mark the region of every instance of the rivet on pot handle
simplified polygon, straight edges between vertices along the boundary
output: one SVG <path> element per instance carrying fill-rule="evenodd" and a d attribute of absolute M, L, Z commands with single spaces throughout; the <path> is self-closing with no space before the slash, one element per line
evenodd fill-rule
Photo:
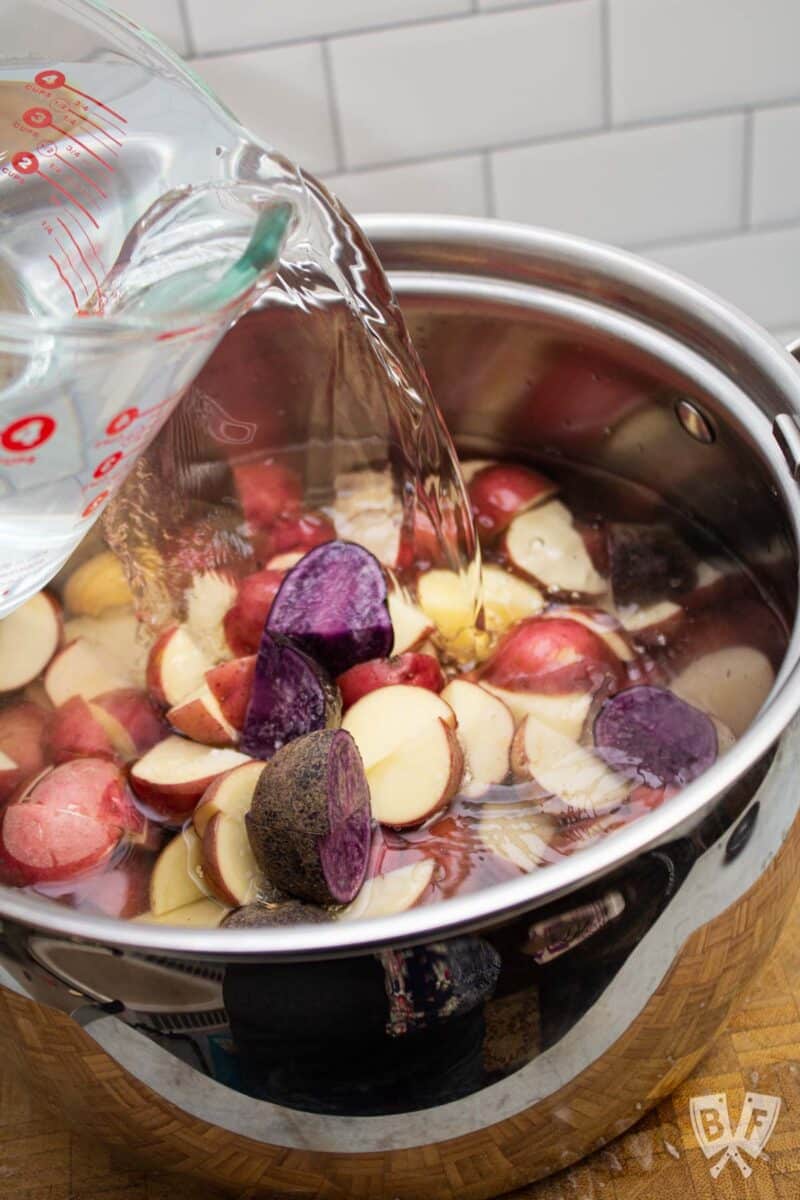
<path fill-rule="evenodd" d="M 778 415 L 773 421 L 773 433 L 783 453 L 794 479 L 800 479 L 800 418 L 794 414 L 783 413 Z M 800 337 L 786 345 L 788 351 L 800 364 Z"/>

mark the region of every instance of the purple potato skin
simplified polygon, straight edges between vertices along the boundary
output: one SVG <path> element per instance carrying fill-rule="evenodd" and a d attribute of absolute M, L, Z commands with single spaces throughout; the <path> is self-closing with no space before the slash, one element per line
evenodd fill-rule
<path fill-rule="evenodd" d="M 695 586 L 697 577 L 695 555 L 670 526 L 661 524 L 629 524 L 613 523 L 608 526 L 607 539 L 610 574 L 615 603 L 624 605 L 633 604 L 648 604 L 686 594 Z"/>
<path fill-rule="evenodd" d="M 717 733 L 713 722 L 707 714 L 690 705 L 668 690 L 648 685 L 639 685 L 619 692 L 604 703 L 594 723 L 594 739 L 597 752 L 609 766 L 623 773 L 635 773 L 648 787 L 685 786 L 714 764 L 718 751 Z"/>
<path fill-rule="evenodd" d="M 394 637 L 387 602 L 387 587 L 382 567 L 376 558 L 361 546 L 347 541 L 331 541 L 312 549 L 288 572 L 275 597 L 267 619 L 266 628 L 287 637 L 318 662 L 334 678 L 359 662 L 386 657 L 391 653 Z"/>
<path fill-rule="evenodd" d="M 297 899 L 319 905 L 348 903 L 358 893 L 366 874 L 371 840 L 372 820 L 368 784 L 358 749 L 350 734 L 343 730 L 322 730 L 297 738 L 274 755 L 259 779 L 250 810 L 245 819 L 249 840 L 258 865 L 273 885 Z"/>
<path fill-rule="evenodd" d="M 338 727 L 341 721 L 341 697 L 338 689 L 317 664 L 287 639 L 264 630 L 259 648 L 252 692 L 246 715 L 240 743 L 242 751 L 257 759 L 267 760 L 291 740 L 315 730 Z"/>
<path fill-rule="evenodd" d="M 324 908 L 292 899 L 288 899 L 280 903 L 254 903 L 238 908 L 227 914 L 221 923 L 221 927 L 245 929 L 273 927 L 272 928 L 286 927 L 304 923 L 323 923 L 333 920 L 332 915 Z"/>

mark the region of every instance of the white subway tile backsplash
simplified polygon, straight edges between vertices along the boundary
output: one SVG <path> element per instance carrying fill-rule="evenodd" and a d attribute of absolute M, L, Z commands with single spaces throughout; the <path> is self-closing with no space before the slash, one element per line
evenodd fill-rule
<path fill-rule="evenodd" d="M 788 98 L 800 92 L 800 3 L 796 0 L 610 0 L 610 26 L 612 113 L 615 123 Z"/>
<path fill-rule="evenodd" d="M 772 328 L 790 327 L 800 317 L 800 299 L 797 282 L 800 277 L 800 228 L 757 232 L 655 250 L 649 256 L 678 272 L 698 281 L 730 301 L 765 326 Z"/>
<path fill-rule="evenodd" d="M 302 165 L 318 173 L 334 170 L 337 164 L 334 136 L 324 71 L 321 44 L 312 42 L 254 52 L 194 60 L 192 66 L 209 84 L 246 127 Z"/>
<path fill-rule="evenodd" d="M 208 53 L 294 39 L 309 38 L 467 12 L 471 11 L 471 0 L 224 0 L 188 0 L 188 10 L 197 53 Z"/>
<path fill-rule="evenodd" d="M 602 83 L 599 0 L 572 0 L 560 3 L 336 39 L 329 44 L 347 166 L 367 165 L 462 150 L 595 127 L 602 121 Z"/>
<path fill-rule="evenodd" d="M 326 182 L 350 210 L 356 213 L 383 211 L 408 212 L 439 212 L 462 215 L 486 215 L 483 163 L 480 157 L 475 155 L 391 167 L 384 169 L 336 175 L 327 178 Z"/>
<path fill-rule="evenodd" d="M 497 152 L 491 156 L 496 200 L 496 216 L 561 228 L 567 231 L 627 246 L 657 239 L 718 232 L 736 226 L 740 217 L 744 116 L 736 115 L 673 123 L 640 129 L 575 138 L 561 142 Z"/>
<path fill-rule="evenodd" d="M 185 54 L 188 50 L 179 7 L 179 0 L 116 0 L 112 7 L 158 37 L 179 54 Z"/>
<path fill-rule="evenodd" d="M 800 161 L 797 156 L 800 143 L 800 104 L 783 108 L 762 111 L 754 114 L 752 176 L 752 219 L 755 224 L 800 219 Z"/>

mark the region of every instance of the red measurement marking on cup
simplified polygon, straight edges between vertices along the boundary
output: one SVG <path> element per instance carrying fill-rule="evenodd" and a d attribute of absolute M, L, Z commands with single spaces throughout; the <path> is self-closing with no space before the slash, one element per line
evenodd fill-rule
<path fill-rule="evenodd" d="M 81 518 L 87 518 L 101 506 L 110 495 L 110 490 L 106 489 L 93 498 L 85 507 L 81 514 Z"/>
<path fill-rule="evenodd" d="M 53 128 L 64 137 L 72 140 L 90 155 L 103 165 L 106 169 L 113 172 L 114 168 L 85 142 L 74 133 L 55 123 L 52 112 L 48 109 L 40 106 L 36 106 L 25 111 L 22 115 L 22 120 L 30 128 L 40 130 L 47 128 Z M 116 152 L 109 150 L 110 154 Z"/>
<path fill-rule="evenodd" d="M 67 111 L 78 118 L 89 124 L 102 133 L 119 147 L 123 143 L 109 133 L 105 128 L 86 114 L 69 106 Z"/>
<path fill-rule="evenodd" d="M 93 473 L 93 479 L 101 479 L 112 471 L 123 458 L 123 452 L 117 451 L 110 455 L 98 464 Z"/>
<path fill-rule="evenodd" d="M 120 434 L 132 424 L 140 415 L 138 407 L 130 407 L 119 412 L 108 424 L 105 431 L 107 436 L 112 436 Z"/>
<path fill-rule="evenodd" d="M 67 166 L 77 174 L 82 179 L 96 190 L 102 198 L 107 198 L 107 193 L 89 176 L 73 163 L 66 159 L 56 150 L 53 155 L 63 164 Z"/>
<path fill-rule="evenodd" d="M 78 89 L 66 82 L 66 77 L 63 72 L 53 69 L 46 69 L 36 74 L 33 81 L 46 90 L 53 90 L 63 87 L 109 113 L 124 124 L 127 124 L 126 118 L 98 99 Z"/>
<path fill-rule="evenodd" d="M 56 422 L 51 416 L 44 414 L 31 414 L 18 419 L 7 426 L 0 434 L 0 444 L 6 450 L 12 452 L 28 452 L 41 446 L 51 438 L 56 429 Z"/>
<path fill-rule="evenodd" d="M 99 293 L 100 287 L 96 274 L 85 256 L 83 250 L 75 238 L 69 227 L 63 219 L 59 217 L 58 222 L 66 233 L 87 271 L 91 277 L 97 292 Z"/>
<path fill-rule="evenodd" d="M 76 311 L 79 310 L 80 306 L 74 289 L 62 269 L 56 258 L 51 253 L 48 257 L 55 268 L 62 282 L 69 291 Z"/>
<path fill-rule="evenodd" d="M 82 275 L 73 262 L 66 248 L 59 238 L 55 237 L 56 244 L 63 255 L 69 267 L 73 274 L 78 280 L 85 293 L 87 298 L 90 296 L 90 290 Z"/>
<path fill-rule="evenodd" d="M 19 152 L 11 157 L 11 165 L 22 175 L 37 175 L 79 208 L 92 222 L 95 228 L 99 228 L 98 222 L 87 208 L 70 192 L 55 180 L 47 175 L 40 169 L 38 157 L 30 152 Z"/>

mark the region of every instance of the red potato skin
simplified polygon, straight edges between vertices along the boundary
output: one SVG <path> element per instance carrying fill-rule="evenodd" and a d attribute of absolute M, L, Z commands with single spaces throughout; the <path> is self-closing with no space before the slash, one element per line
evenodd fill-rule
<path fill-rule="evenodd" d="M 605 531 L 601 525 L 586 523 L 588 522 L 575 521 L 575 527 L 581 536 L 593 566 L 602 576 L 607 577 L 609 573 L 609 559 L 607 539 Z"/>
<path fill-rule="evenodd" d="M 480 680 L 511 691 L 556 694 L 596 690 L 604 685 L 615 690 L 625 682 L 626 674 L 624 665 L 600 637 L 580 623 L 566 618 L 531 617 L 521 621 L 502 638 L 493 653 L 478 672 Z"/>
<path fill-rule="evenodd" d="M 532 469 L 512 464 L 496 464 L 484 468 L 476 473 L 471 480 L 467 490 L 479 535 L 482 540 L 492 541 L 504 531 L 516 515 L 554 495 L 558 489 L 555 483 Z"/>
<path fill-rule="evenodd" d="M 342 703 L 345 710 L 366 694 L 383 687 L 399 684 L 421 687 L 439 694 L 444 686 L 444 677 L 438 661 L 431 655 L 414 652 L 407 652 L 389 659 L 376 659 L 356 665 L 338 677 L 336 681 L 342 696 Z"/>
<path fill-rule="evenodd" d="M 24 793 L 5 809 L 0 820 L 0 881 L 16 886 L 65 882 L 95 869 L 109 858 L 124 838 L 142 836 L 146 821 L 135 805 L 118 768 L 107 760 L 87 758 L 62 764 L 40 775 Z"/>
<path fill-rule="evenodd" d="M 255 677 L 256 655 L 252 654 L 223 663 L 207 672 L 205 677 L 209 688 L 217 701 L 224 716 L 235 729 L 239 730 L 243 728 Z"/>
<path fill-rule="evenodd" d="M 284 571 L 266 568 L 245 578 L 239 585 L 236 601 L 223 619 L 225 637 L 233 653 L 239 657 L 256 654 L 268 614 L 285 575 Z"/>
<path fill-rule="evenodd" d="M 172 573 L 180 575 L 185 585 L 189 585 L 195 575 L 207 572 L 215 572 L 234 581 L 242 572 L 243 549 L 247 553 L 247 544 L 240 532 L 230 530 L 211 520 L 207 519 L 185 525 L 174 537 L 165 551 Z"/>
<path fill-rule="evenodd" d="M 531 428 L 535 429 L 540 444 L 575 448 L 586 445 L 594 447 L 647 399 L 653 386 L 646 378 L 597 351 L 590 349 L 570 349 L 554 362 L 520 406 L 509 432 L 511 436 L 529 437 Z"/>
<path fill-rule="evenodd" d="M 336 538 L 336 530 L 331 520 L 323 513 L 308 510 L 294 513 L 290 512 L 279 515 L 269 527 L 256 533 L 252 538 L 258 560 L 265 562 L 277 555 L 289 552 L 304 552 Z"/>
<path fill-rule="evenodd" d="M 13 770 L 0 772 L 0 805 L 10 799 L 17 790 L 41 771 L 50 760 L 48 745 L 51 714 L 28 700 L 0 709 L 0 749 L 17 764 Z"/>
<path fill-rule="evenodd" d="M 54 714 L 50 731 L 50 750 L 52 761 L 58 765 L 80 758 L 98 758 L 117 761 L 117 753 L 107 733 L 92 714 L 87 701 L 76 694 L 58 708 Z"/>
<path fill-rule="evenodd" d="M 168 729 L 146 692 L 133 688 L 118 688 L 103 694 L 93 699 L 92 703 L 104 709 L 126 729 L 134 745 L 137 755 L 142 755 L 167 736 Z"/>
<path fill-rule="evenodd" d="M 152 871 L 153 859 L 140 851 L 136 851 L 123 861 L 115 863 L 99 873 L 78 881 L 74 889 L 67 895 L 71 906 L 82 911 L 95 911 L 114 918 L 133 919 L 149 909 L 149 882 Z"/>
<path fill-rule="evenodd" d="M 280 516 L 297 511 L 301 506 L 303 490 L 299 479 L 290 469 L 271 461 L 244 464 L 233 467 L 233 475 L 241 506 L 246 520 L 252 530 L 268 529 Z"/>

